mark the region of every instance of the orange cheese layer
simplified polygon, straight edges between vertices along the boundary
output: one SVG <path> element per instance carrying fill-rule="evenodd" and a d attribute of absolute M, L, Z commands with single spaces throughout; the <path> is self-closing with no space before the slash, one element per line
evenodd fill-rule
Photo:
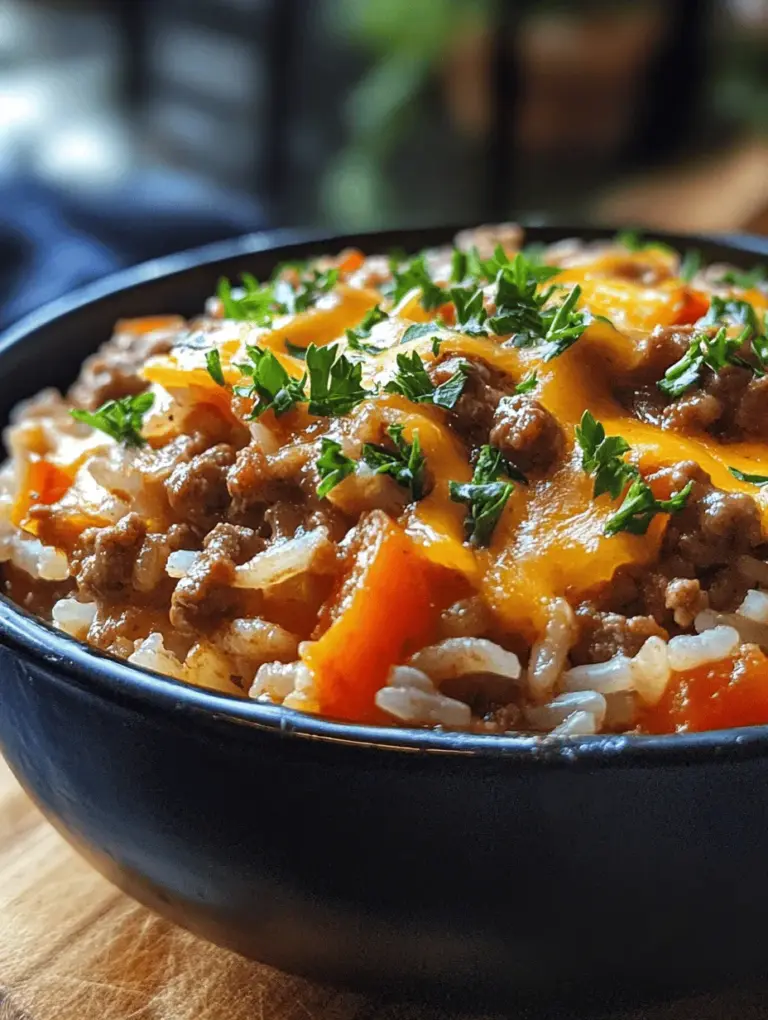
<path fill-rule="evenodd" d="M 616 253 L 561 272 L 556 282 L 582 286 L 581 305 L 613 322 L 595 320 L 572 348 L 546 364 L 541 361 L 536 348 L 502 347 L 502 337 L 475 338 L 449 333 L 440 350 L 481 360 L 518 381 L 535 368 L 538 380 L 534 396 L 558 419 L 566 438 L 566 457 L 550 477 L 527 485 L 517 484 L 487 550 L 473 550 L 463 540 L 464 508 L 449 499 L 448 481 L 468 481 L 472 473 L 467 450 L 452 432 L 442 410 L 381 393 L 354 411 L 347 426 L 353 433 L 373 407 L 387 421 L 403 423 L 407 439 L 417 430 L 435 486 L 423 500 L 407 507 L 400 524 L 434 564 L 456 571 L 481 591 L 504 625 L 533 637 L 541 630 L 548 601 L 563 594 L 574 598 L 605 581 L 623 564 L 649 564 L 656 557 L 667 518 L 658 514 L 646 535 L 604 537 L 604 525 L 617 506 L 608 496 L 592 499 L 592 480 L 581 470 L 580 451 L 574 448 L 574 428 L 587 408 L 603 423 L 608 434 L 621 434 L 633 448 L 632 457 L 646 470 L 687 460 L 696 461 L 723 490 L 745 492 L 757 500 L 768 525 L 768 492 L 737 480 L 727 469 L 735 467 L 749 473 L 768 473 L 768 449 L 757 443 L 722 444 L 707 435 L 685 436 L 633 419 L 612 396 L 614 382 L 638 363 L 637 340 L 655 326 L 694 321 L 706 310 L 709 297 L 671 278 L 652 287 L 616 276 Z M 215 384 L 205 369 L 205 347 L 217 346 L 227 382 L 237 382 L 246 344 L 257 344 L 274 352 L 291 376 L 302 377 L 306 365 L 285 345 L 324 345 L 343 338 L 381 298 L 376 291 L 341 285 L 315 308 L 266 330 L 246 323 L 226 322 L 209 330 L 205 345 L 179 345 L 171 353 L 150 359 L 143 373 L 149 382 L 173 394 L 186 390 L 194 399 L 212 402 L 231 412 L 229 393 Z M 395 315 L 376 329 L 377 342 L 391 345 L 366 366 L 369 383 L 385 381 L 394 371 L 396 355 L 416 348 L 426 363 L 434 357 L 428 337 L 403 345 L 400 341 L 408 323 L 425 318 L 418 301 L 406 298 Z M 296 439 L 311 425 L 305 412 L 295 414 Z M 762 313 L 768 303 L 759 291 L 744 294 Z M 643 262 L 670 259 L 664 252 L 642 252 Z M 622 262 L 642 257 L 626 254 Z M 279 420 L 283 431 L 290 416 Z"/>

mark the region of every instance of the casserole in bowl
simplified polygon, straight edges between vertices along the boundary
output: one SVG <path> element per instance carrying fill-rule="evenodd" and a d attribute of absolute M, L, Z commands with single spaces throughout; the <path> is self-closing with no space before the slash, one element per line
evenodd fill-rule
<path fill-rule="evenodd" d="M 196 688 L 143 672 L 61 635 L 4 600 L 3 746 L 13 768 L 53 820 L 106 871 L 136 895 L 198 931 L 279 966 L 346 983 L 403 989 L 482 989 L 488 998 L 506 993 L 634 985 L 645 979 L 683 982 L 754 968 L 760 955 L 748 934 L 766 899 L 760 864 L 765 819 L 759 796 L 764 736 L 761 728 L 661 737 L 617 734 L 588 737 L 589 725 L 564 742 L 518 732 L 556 727 L 499 725 L 498 714 L 472 711 L 467 732 L 393 728 L 378 714 L 334 712 L 348 723 Z M 65 386 L 116 319 L 163 313 L 192 314 L 221 276 L 268 275 L 274 264 L 352 246 L 373 253 L 397 246 L 413 251 L 450 241 L 450 230 L 287 245 L 265 253 L 244 243 L 146 268 L 16 328 L 0 353 L 12 391 L 3 395 L 7 406 L 47 384 Z M 626 485 L 600 505 L 604 528 L 638 478 L 653 481 L 641 459 L 638 468 L 620 451 Z M 751 265 L 755 248 L 700 241 L 706 260 Z M 686 509 L 666 505 L 648 520 L 647 533 Z M 693 477 L 668 492 L 650 492 L 657 504 L 680 498 Z M 545 333 L 512 349 L 526 351 L 553 340 L 550 321 Z M 530 231 L 533 241 L 558 241 L 567 231 Z M 498 647 L 529 670 L 528 650 Z M 626 904 L 633 923 L 615 927 L 618 903 Z M 460 498 L 454 501 L 460 527 L 473 508 Z M 507 451 L 501 484 L 512 485 L 513 457 Z M 527 482 L 537 485 L 538 464 L 529 464 Z M 467 706 L 469 697 L 456 690 L 448 700 Z M 734 628 L 734 621 L 714 620 L 712 630 Z M 579 350 L 575 342 L 556 354 L 566 359 Z M 376 344 L 376 325 L 358 344 Z M 389 665 L 418 670 L 418 664 L 397 659 Z M 545 708 L 577 688 L 540 701 Z M 470 372 L 456 365 L 444 381 Z M 690 248 L 690 240 L 663 239 L 669 244 Z M 515 513 L 513 492 L 502 510 Z M 595 655 L 569 669 L 589 668 Z M 471 477 L 444 479 L 469 486 Z M 740 875 L 738 890 L 726 873 Z M 743 939 L 732 929 L 739 916 Z"/>

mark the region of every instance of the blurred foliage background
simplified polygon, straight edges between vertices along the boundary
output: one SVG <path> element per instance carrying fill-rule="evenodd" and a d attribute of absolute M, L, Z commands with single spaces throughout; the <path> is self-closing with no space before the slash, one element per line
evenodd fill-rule
<path fill-rule="evenodd" d="M 0 5 L 0 287 L 3 291 L 3 241 L 51 248 L 46 233 L 59 226 L 58 242 L 91 241 L 78 281 L 103 268 L 266 225 L 321 226 L 339 230 L 519 217 L 576 222 L 610 220 L 691 229 L 768 229 L 768 0 L 85 0 L 4 0 Z"/>

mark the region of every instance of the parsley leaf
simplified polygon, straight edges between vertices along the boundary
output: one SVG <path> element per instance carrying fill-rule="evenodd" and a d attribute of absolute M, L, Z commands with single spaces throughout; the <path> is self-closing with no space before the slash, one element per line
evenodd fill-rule
<path fill-rule="evenodd" d="M 318 301 L 321 296 L 331 290 L 338 281 L 339 273 L 338 267 L 322 271 L 313 268 L 300 276 L 298 285 L 294 286 L 287 278 L 276 279 L 272 285 L 275 301 L 283 313 L 292 315 L 307 311 L 311 307 Z"/>
<path fill-rule="evenodd" d="M 580 424 L 575 427 L 575 437 L 582 451 L 582 468 L 589 474 L 595 474 L 593 494 L 594 499 L 607 491 L 613 499 L 618 498 L 625 486 L 629 477 L 637 470 L 623 460 L 623 455 L 631 450 L 629 444 L 620 436 L 607 437 L 602 423 L 598 422 L 589 411 L 585 409 Z"/>
<path fill-rule="evenodd" d="M 465 279 L 468 269 L 468 257 L 466 252 L 454 247 L 452 252 L 451 261 L 451 282 L 456 284 L 460 283 Z"/>
<path fill-rule="evenodd" d="M 452 287 L 449 292 L 450 298 L 454 305 L 456 313 L 456 326 L 458 331 L 471 336 L 487 336 L 487 329 L 483 327 L 488 317 L 484 304 L 484 294 L 482 288 L 469 287 Z"/>
<path fill-rule="evenodd" d="M 500 481 L 500 476 L 507 472 L 508 465 L 499 450 L 487 445 L 481 448 L 474 470 L 472 482 L 468 483 L 449 482 L 449 492 L 451 500 L 467 505 L 468 511 L 464 523 L 465 534 L 469 542 L 476 546 L 488 546 L 494 530 L 509 499 L 514 487 L 512 483 Z"/>
<path fill-rule="evenodd" d="M 515 395 L 521 395 L 530 392 L 538 385 L 537 371 L 532 371 L 525 376 L 515 387 Z"/>
<path fill-rule="evenodd" d="M 428 336 L 434 333 L 437 325 L 431 321 L 426 323 L 415 323 L 409 326 L 403 334 L 400 343 L 403 344 Z"/>
<path fill-rule="evenodd" d="M 152 392 L 145 392 L 140 394 L 106 402 L 93 412 L 77 409 L 70 410 L 71 416 L 76 420 L 103 432 L 119 442 L 123 442 L 127 446 L 139 448 L 147 442 L 140 433 L 144 416 L 153 405 L 155 397 Z"/>
<path fill-rule="evenodd" d="M 394 451 L 380 445 L 365 443 L 362 450 L 362 460 L 378 474 L 388 474 L 400 485 L 410 489 L 413 501 L 421 499 L 424 494 L 426 467 L 426 461 L 420 447 L 418 430 L 413 430 L 412 443 L 408 443 L 403 437 L 404 425 L 389 425 L 387 432 L 396 447 Z"/>
<path fill-rule="evenodd" d="M 723 298 L 716 295 L 711 298 L 710 307 L 705 315 L 697 321 L 696 325 L 703 327 L 729 324 L 740 325 L 749 328 L 751 333 L 758 333 L 761 328 L 754 307 L 748 302 L 732 298 Z"/>
<path fill-rule="evenodd" d="M 689 481 L 683 489 L 667 500 L 659 500 L 655 498 L 649 484 L 638 474 L 632 482 L 620 507 L 608 520 L 604 529 L 606 536 L 610 537 L 622 531 L 637 535 L 645 534 L 654 516 L 658 513 L 676 513 L 684 508 L 693 486 L 693 481 Z"/>
<path fill-rule="evenodd" d="M 690 283 L 700 270 L 702 265 L 702 255 L 700 250 L 696 249 L 688 249 L 685 253 L 679 268 L 679 277 L 686 283 Z"/>
<path fill-rule="evenodd" d="M 743 472 L 738 469 L 733 467 L 729 467 L 729 472 L 738 480 L 759 486 L 763 486 L 768 485 L 768 476 Z"/>
<path fill-rule="evenodd" d="M 415 403 L 431 403 L 452 410 L 461 395 L 466 381 L 469 366 L 467 362 L 460 362 L 458 368 L 446 381 L 435 387 L 426 370 L 418 351 L 398 354 L 396 360 L 398 372 L 384 387 L 385 391 L 400 394 Z"/>
<path fill-rule="evenodd" d="M 519 346 L 526 346 L 543 336 L 547 328 L 542 319 L 541 310 L 553 292 L 553 286 L 540 291 L 537 286 L 559 271 L 555 268 L 536 265 L 519 252 L 512 262 L 499 269 L 495 279 L 496 286 L 495 297 L 496 313 L 487 321 L 490 328 L 496 335 L 517 334 L 520 339 Z"/>
<path fill-rule="evenodd" d="M 615 243 L 634 253 L 649 249 L 657 249 L 677 256 L 677 253 L 672 247 L 661 241 L 650 239 L 646 239 L 641 232 L 635 229 L 627 229 L 618 232 L 615 237 Z"/>
<path fill-rule="evenodd" d="M 293 409 L 297 403 L 306 400 L 304 389 L 305 377 L 300 380 L 292 378 L 272 352 L 253 346 L 246 346 L 246 351 L 251 363 L 241 363 L 236 366 L 242 374 L 250 380 L 249 384 L 236 387 L 235 391 L 238 395 L 253 398 L 256 402 L 250 416 L 251 421 L 271 409 L 277 417 Z"/>
<path fill-rule="evenodd" d="M 338 343 L 320 348 L 313 344 L 307 348 L 306 360 L 310 384 L 309 403 L 309 413 L 317 416 L 336 416 L 346 414 L 367 397 L 368 391 L 362 387 L 362 363 L 352 361 L 339 351 Z"/>
<path fill-rule="evenodd" d="M 325 437 L 321 441 L 321 452 L 316 462 L 316 466 L 321 482 L 316 491 L 318 496 L 323 498 L 340 482 L 355 471 L 355 461 L 341 453 L 341 444 Z"/>
<path fill-rule="evenodd" d="M 713 338 L 699 334 L 694 336 L 685 355 L 665 372 L 664 378 L 657 383 L 658 388 L 669 397 L 677 398 L 691 388 L 700 384 L 702 371 L 707 367 L 715 373 L 730 365 L 752 368 L 738 353 L 742 348 L 749 335 L 749 326 L 739 337 L 729 338 L 725 327 L 721 327 Z"/>
<path fill-rule="evenodd" d="M 212 379 L 221 387 L 226 387 L 226 382 L 223 373 L 221 364 L 220 353 L 216 347 L 206 352 L 205 357 L 207 370 Z"/>
<path fill-rule="evenodd" d="M 422 253 L 406 263 L 399 265 L 395 262 L 392 266 L 393 283 L 391 297 L 394 304 L 398 304 L 403 298 L 413 290 L 417 289 L 421 291 L 421 305 L 426 310 L 434 310 L 446 301 L 445 291 L 433 281 L 427 268 L 425 255 Z"/>
<path fill-rule="evenodd" d="M 744 289 L 752 289 L 766 282 L 768 278 L 768 269 L 763 265 L 757 265 L 748 271 L 744 271 L 736 269 L 726 270 L 717 282 L 722 284 L 734 286 Z"/>
<path fill-rule="evenodd" d="M 251 273 L 242 273 L 241 284 L 236 297 L 229 279 L 223 278 L 219 280 L 217 295 L 222 305 L 225 319 L 251 321 L 263 326 L 269 326 L 276 311 L 274 291 L 270 284 L 260 284 Z"/>
<path fill-rule="evenodd" d="M 576 311 L 575 306 L 581 294 L 581 287 L 577 284 L 570 292 L 565 301 L 556 310 L 550 322 L 544 338 L 545 343 L 544 348 L 543 360 L 547 362 L 560 355 L 577 341 L 585 331 L 587 324 L 585 316 L 582 312 Z M 545 311 L 543 320 L 547 319 L 548 311 Z"/>
<path fill-rule="evenodd" d="M 293 357 L 303 361 L 305 360 L 307 348 L 293 343 L 286 339 L 284 342 L 286 353 Z"/>
<path fill-rule="evenodd" d="M 349 348 L 359 353 L 376 354 L 380 353 L 380 348 L 375 345 L 362 343 L 363 340 L 369 337 L 374 326 L 390 317 L 378 304 L 368 311 L 359 325 L 353 329 L 346 329 L 346 336 Z"/>
<path fill-rule="evenodd" d="M 604 426 L 588 411 L 584 411 L 580 424 L 575 430 L 577 441 L 582 450 L 582 467 L 588 473 L 595 475 L 593 494 L 595 498 L 606 492 L 616 500 L 629 482 L 628 488 L 621 506 L 607 521 L 604 530 L 605 535 L 610 537 L 622 531 L 638 535 L 645 534 L 654 516 L 660 512 L 677 513 L 685 506 L 693 485 L 692 481 L 668 500 L 657 500 L 645 479 L 641 476 L 636 466 L 626 462 L 621 458 L 631 449 L 622 436 L 606 437 Z"/>

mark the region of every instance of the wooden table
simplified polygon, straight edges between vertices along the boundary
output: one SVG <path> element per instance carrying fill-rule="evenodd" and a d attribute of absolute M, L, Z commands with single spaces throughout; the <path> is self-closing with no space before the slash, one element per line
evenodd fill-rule
<path fill-rule="evenodd" d="M 0 758 L 0 1020 L 423 1020 L 441 1020 L 444 1014 L 414 1006 L 384 1005 L 357 995 L 336 992 L 271 970 L 205 943 L 148 912 L 117 891 L 83 862 L 40 816 Z M 764 992 L 734 993 L 718 998 L 700 997 L 681 1003 L 623 1013 L 613 1020 L 765 1020 L 768 1016 L 768 988 Z M 518 1014 L 521 1020 L 534 1020 L 530 1013 Z"/>

